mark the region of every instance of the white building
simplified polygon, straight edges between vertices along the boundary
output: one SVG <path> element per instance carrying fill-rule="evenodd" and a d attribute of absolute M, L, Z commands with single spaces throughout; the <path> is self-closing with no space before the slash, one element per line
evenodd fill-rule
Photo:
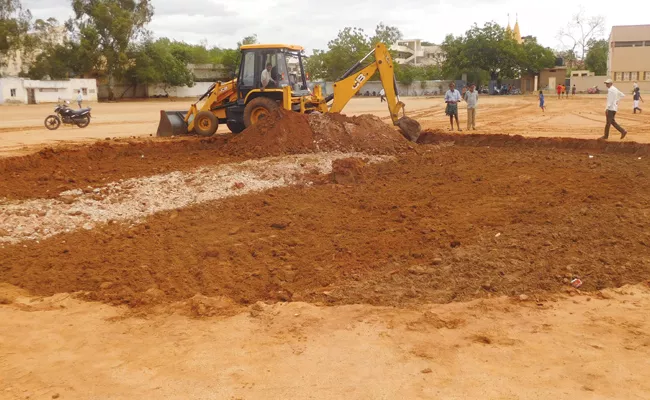
<path fill-rule="evenodd" d="M 56 103 L 60 99 L 74 101 L 77 95 L 77 91 L 81 89 L 85 102 L 97 102 L 97 84 L 95 79 L 72 79 L 65 81 L 46 81 L 32 80 L 20 78 L 0 78 L 0 104 L 27 104 Z"/>
<path fill-rule="evenodd" d="M 427 65 L 440 64 L 444 58 L 444 54 L 439 46 L 435 45 L 423 45 L 421 39 L 413 39 L 409 40 L 400 40 L 391 46 L 391 50 L 397 52 L 395 60 L 398 64 L 419 65 Z"/>

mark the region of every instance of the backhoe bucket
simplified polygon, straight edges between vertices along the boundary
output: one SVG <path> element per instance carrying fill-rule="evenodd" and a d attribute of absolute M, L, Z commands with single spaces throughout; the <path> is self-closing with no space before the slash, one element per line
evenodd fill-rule
<path fill-rule="evenodd" d="M 396 124 L 400 129 L 403 136 L 407 139 L 413 142 L 417 142 L 421 132 L 421 125 L 415 120 L 411 118 L 404 116 L 397 121 Z"/>
<path fill-rule="evenodd" d="M 188 126 L 184 119 L 187 114 L 187 111 L 169 111 L 161 110 L 161 114 L 156 136 L 161 137 L 167 137 L 188 134 Z"/>

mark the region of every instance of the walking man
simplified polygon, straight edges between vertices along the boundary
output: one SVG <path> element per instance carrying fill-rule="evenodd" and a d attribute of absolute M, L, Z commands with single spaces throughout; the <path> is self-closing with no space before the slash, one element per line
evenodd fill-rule
<path fill-rule="evenodd" d="M 627 135 L 627 131 L 620 126 L 615 120 L 615 116 L 617 112 L 620 99 L 625 96 L 620 90 L 613 86 L 613 82 L 611 79 L 607 79 L 604 83 L 605 83 L 608 89 L 607 99 L 606 118 L 607 122 L 605 128 L 604 136 L 599 139 L 608 139 L 609 135 L 610 126 L 614 126 L 621 134 L 621 140 Z"/>
<path fill-rule="evenodd" d="M 76 100 L 80 109 L 82 108 L 83 96 L 81 90 L 78 90 L 78 94 Z"/>
<path fill-rule="evenodd" d="M 638 109 L 641 114 L 642 110 L 639 106 L 640 105 L 639 102 L 644 102 L 640 94 L 640 90 L 637 86 L 634 90 L 633 101 L 634 99 L 634 114 L 636 114 L 636 112 Z"/>
<path fill-rule="evenodd" d="M 382 88 L 379 93 L 380 97 L 380 102 L 385 102 L 386 100 L 386 96 L 384 88 Z"/>
<path fill-rule="evenodd" d="M 462 131 L 459 125 L 458 112 L 458 103 L 462 100 L 460 92 L 455 88 L 455 83 L 453 82 L 449 84 L 449 89 L 445 95 L 445 103 L 447 104 L 445 114 L 449 116 L 451 126 L 450 130 L 453 131 L 453 122 L 455 118 L 458 131 Z"/>
<path fill-rule="evenodd" d="M 576 93 L 576 85 L 574 84 L 572 88 L 572 96 L 574 97 Z"/>
<path fill-rule="evenodd" d="M 468 91 L 465 92 L 464 98 L 467 103 L 467 130 L 476 130 L 475 124 L 476 116 L 476 111 L 478 100 L 479 94 L 475 89 L 475 85 L 471 84 Z"/>

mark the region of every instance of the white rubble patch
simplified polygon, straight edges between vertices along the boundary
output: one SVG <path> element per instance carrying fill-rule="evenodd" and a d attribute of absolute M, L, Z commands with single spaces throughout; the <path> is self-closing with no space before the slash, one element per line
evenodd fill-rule
<path fill-rule="evenodd" d="M 200 168 L 192 172 L 175 172 L 147 177 L 129 179 L 111 183 L 106 186 L 85 191 L 78 189 L 63 192 L 58 199 L 39 199 L 16 201 L 0 200 L 0 244 L 13 244 L 28 240 L 41 240 L 60 233 L 81 229 L 91 230 L 98 224 L 110 222 L 130 221 L 134 222 L 158 212 L 186 207 L 195 204 L 296 184 L 299 177 L 308 173 L 328 174 L 332 169 L 332 161 L 343 158 L 356 157 L 365 159 L 372 163 L 387 161 L 391 156 L 370 156 L 365 154 L 333 152 L 303 155 L 276 157 Z"/>

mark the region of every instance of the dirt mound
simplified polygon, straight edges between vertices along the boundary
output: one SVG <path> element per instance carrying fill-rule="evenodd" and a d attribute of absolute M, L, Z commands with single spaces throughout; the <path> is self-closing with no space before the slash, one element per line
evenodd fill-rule
<path fill-rule="evenodd" d="M 83 189 L 138 176 L 151 175 L 195 168 L 200 165 L 215 164 L 236 159 L 219 152 L 228 139 L 223 136 L 216 136 L 212 138 L 197 138 L 142 140 L 121 139 L 99 141 L 90 145 L 51 147 L 27 156 L 0 158 L 0 198 L 18 199 L 33 198 L 56 198 L 60 192 L 75 189 Z"/>
<path fill-rule="evenodd" d="M 345 158 L 332 161 L 332 171 L 330 175 L 331 182 L 341 184 L 351 184 L 363 182 L 364 178 L 363 169 L 366 165 L 364 161 L 358 158 Z"/>
<path fill-rule="evenodd" d="M 616 141 L 617 139 L 610 141 L 590 139 L 560 138 L 556 137 L 548 138 L 543 137 L 537 138 L 529 138 L 519 135 L 489 134 L 452 134 L 444 132 L 440 130 L 428 130 L 423 132 L 417 142 L 420 144 L 439 144 L 445 142 L 453 142 L 457 145 L 480 147 L 478 146 L 507 147 L 538 148 L 572 149 L 579 150 L 586 150 L 596 153 L 619 153 L 639 155 L 645 155 L 650 154 L 650 144 L 625 141 Z"/>
<path fill-rule="evenodd" d="M 375 116 L 365 115 L 354 117 L 348 117 L 341 114 L 316 114 L 306 115 L 279 109 L 272 116 L 245 130 L 229 142 L 224 149 L 228 154 L 254 156 L 276 156 L 280 155 L 327 151 L 355 151 L 376 154 L 392 154 L 408 147 L 408 142 L 394 129 Z"/>
<path fill-rule="evenodd" d="M 584 282 L 579 290 L 592 291 L 650 279 L 650 234 L 648 224 L 650 162 L 645 158 L 631 162 L 629 155 L 607 154 L 591 159 L 578 152 L 549 149 L 442 146 L 434 151 L 403 155 L 395 161 L 361 167 L 364 182 L 351 185 L 307 185 L 277 189 L 157 214 L 136 225 L 107 224 L 88 231 L 67 232 L 45 240 L 0 247 L 0 281 L 18 286 L 38 295 L 87 291 L 90 299 L 133 306 L 185 301 L 195 296 L 225 297 L 243 305 L 261 301 L 301 301 L 341 304 L 409 305 L 430 302 L 464 301 L 483 297 L 524 294 L 532 300 L 543 299 L 563 291 L 576 291 L 569 284 L 575 276 Z M 200 298 L 194 300 L 194 315 L 217 314 L 225 308 L 220 304 L 207 304 Z M 361 165 L 358 161 L 340 162 L 338 170 L 353 171 Z"/>

